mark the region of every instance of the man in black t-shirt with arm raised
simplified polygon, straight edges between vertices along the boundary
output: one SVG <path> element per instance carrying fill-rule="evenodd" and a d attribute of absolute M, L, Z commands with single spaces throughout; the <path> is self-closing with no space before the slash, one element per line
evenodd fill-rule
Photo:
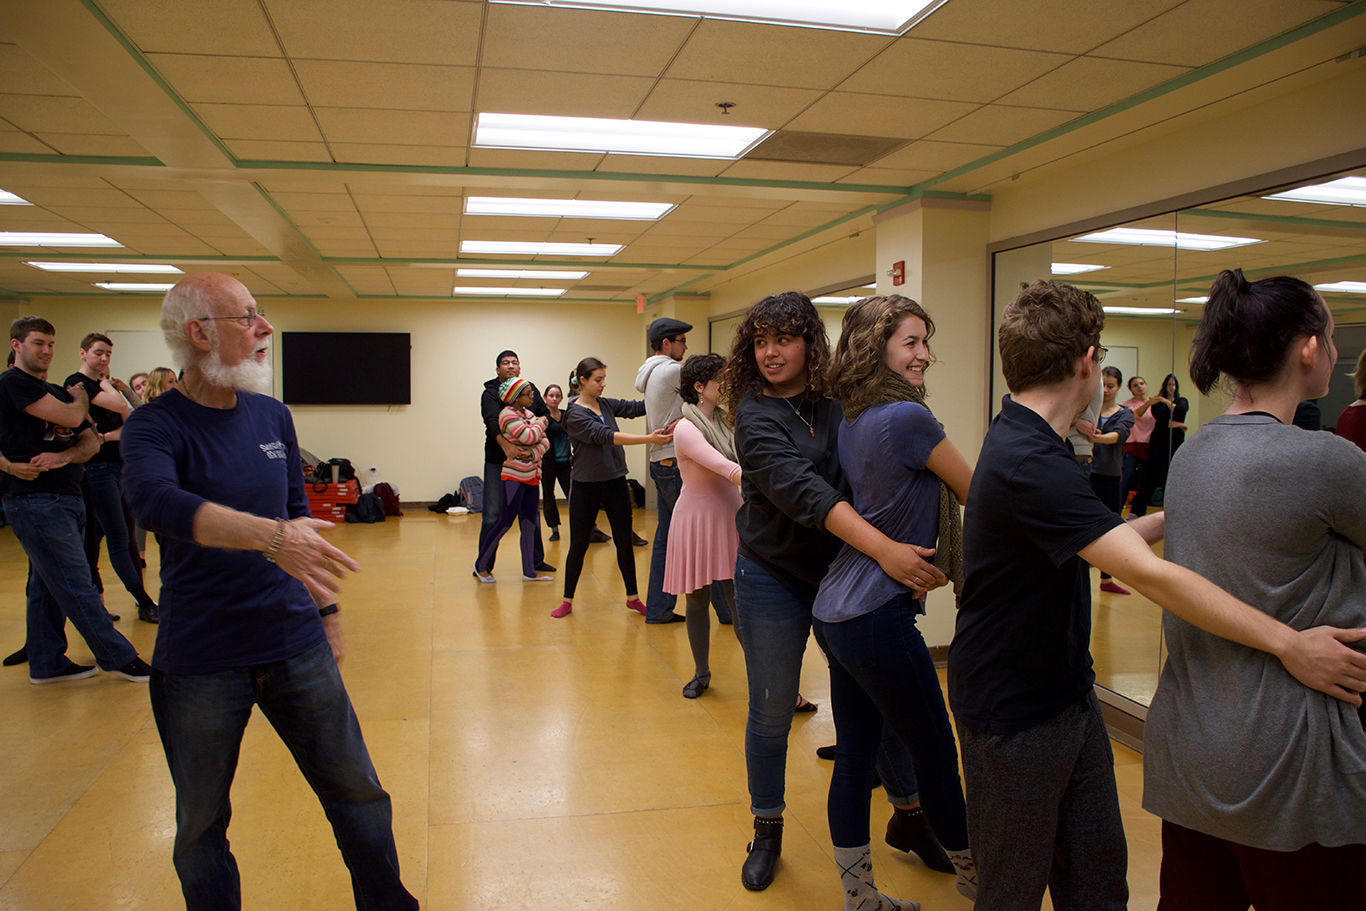
<path fill-rule="evenodd" d="M 97 673 L 94 667 L 77 665 L 66 657 L 65 621 L 69 618 L 87 642 L 100 667 L 134 682 L 147 682 L 151 670 L 124 636 L 115 630 L 93 584 L 83 547 L 85 512 L 81 493 L 82 463 L 94 455 L 100 444 L 88 421 L 88 399 L 81 385 L 66 390 L 45 381 L 55 344 L 55 328 L 45 319 L 29 316 L 15 320 L 10 330 L 16 366 L 0 375 L 0 449 L 7 457 L 1 461 L 5 513 L 30 561 L 27 610 L 27 645 L 31 683 L 41 684 L 81 679 Z"/>
<path fill-rule="evenodd" d="M 1037 910 L 1048 887 L 1055 907 L 1108 911 L 1127 907 L 1127 852 L 1106 728 L 1093 690 L 1090 564 L 1121 579 L 1170 612 L 1216 635 L 1274 654 L 1301 683 L 1332 695 L 1359 690 L 1366 675 L 1366 657 L 1344 645 L 1362 634 L 1319 627 L 1299 632 L 1235 599 L 1205 579 L 1157 557 L 1148 545 L 1163 536 L 1162 512 L 1124 524 L 1094 493 L 1066 438 L 1071 422 L 1092 397 L 1104 351 L 1098 344 L 1105 317 L 1095 296 L 1065 284 L 1041 280 L 1025 287 L 1005 311 L 999 337 L 1002 370 L 1011 392 L 990 427 L 974 470 L 964 520 L 964 587 L 948 664 L 949 697 L 961 743 L 970 841 L 978 868 L 976 911 Z"/>

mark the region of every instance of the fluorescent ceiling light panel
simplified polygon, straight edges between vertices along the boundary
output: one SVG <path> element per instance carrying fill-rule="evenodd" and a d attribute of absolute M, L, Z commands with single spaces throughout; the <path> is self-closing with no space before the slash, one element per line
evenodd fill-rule
<path fill-rule="evenodd" d="M 946 0 L 849 0 L 840 3 L 815 0 L 797 0 L 781 3 L 776 0 L 533 0 L 493 0 L 531 5 L 567 8 L 613 10 L 670 15 L 680 15 L 894 35 L 901 33 L 927 16 Z"/>
<path fill-rule="evenodd" d="M 863 299 L 863 296 L 853 296 L 849 297 L 837 296 L 823 296 L 812 300 L 812 304 L 828 304 L 847 305 Z"/>
<path fill-rule="evenodd" d="M 579 280 L 586 277 L 590 273 L 586 271 L 542 270 L 493 269 L 469 268 L 459 268 L 456 273 L 458 277 L 481 278 L 548 280 Z"/>
<path fill-rule="evenodd" d="M 1108 314 L 1125 315 L 1170 315 L 1184 311 L 1168 308 L 1117 307 L 1103 307 L 1103 311 Z"/>
<path fill-rule="evenodd" d="M 143 292 L 163 292 L 168 291 L 175 285 L 171 283 L 146 283 L 124 282 L 96 282 L 96 286 L 112 291 Z"/>
<path fill-rule="evenodd" d="M 565 293 L 565 289 L 551 288 L 488 287 L 458 286 L 453 289 L 455 294 L 491 296 L 523 296 L 556 297 Z"/>
<path fill-rule="evenodd" d="M 1366 294 L 1366 282 L 1348 281 L 1341 282 L 1318 284 L 1314 286 L 1316 290 L 1322 291 L 1361 294 Z"/>
<path fill-rule="evenodd" d="M 520 198 L 470 197 L 465 200 L 465 214 L 529 217 L 556 217 L 635 220 L 657 220 L 674 208 L 676 204 L 664 203 L 599 201 L 574 199 L 542 199 Z"/>
<path fill-rule="evenodd" d="M 1103 265 L 1068 263 L 1056 263 L 1051 263 L 1051 273 L 1055 275 L 1071 275 L 1103 270 L 1111 268 Z"/>
<path fill-rule="evenodd" d="M 504 254 L 511 255 L 545 255 L 606 257 L 616 255 L 624 246 L 617 244 L 533 242 L 477 241 L 468 240 L 461 242 L 460 253 Z"/>
<path fill-rule="evenodd" d="M 1264 199 L 1334 205 L 1359 206 L 1366 207 L 1366 177 L 1345 177 L 1323 184 L 1306 186 L 1270 196 L 1263 197 Z"/>
<path fill-rule="evenodd" d="M 1263 242 L 1261 239 L 1214 235 L 1208 235 L 1162 230 L 1129 228 L 1121 227 L 1073 238 L 1075 242 L 1168 247 L 1192 251 L 1214 251 Z"/>
<path fill-rule="evenodd" d="M 740 157 L 770 132 L 764 128 L 626 120 L 489 113 L 477 114 L 474 143 L 476 147 L 489 148 L 621 153 L 654 156 L 731 159 Z"/>
<path fill-rule="evenodd" d="M 34 204 L 11 192 L 0 189 L 0 205 L 32 205 Z"/>
<path fill-rule="evenodd" d="M 153 274 L 185 274 L 174 265 L 162 264 L 51 262 L 26 262 L 25 265 L 52 272 L 85 272 L 108 273 Z"/>
<path fill-rule="evenodd" d="M 1196 296 L 1194 297 L 1190 297 L 1176 300 L 1177 303 L 1204 304 L 1208 301 L 1208 296 Z"/>
<path fill-rule="evenodd" d="M 0 246 L 78 247 L 123 247 L 122 244 L 102 234 L 90 233 L 19 232 L 0 231 Z"/>

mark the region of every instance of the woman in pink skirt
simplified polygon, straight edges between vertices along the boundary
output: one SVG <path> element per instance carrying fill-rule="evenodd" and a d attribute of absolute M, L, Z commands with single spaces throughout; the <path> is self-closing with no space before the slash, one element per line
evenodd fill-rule
<path fill-rule="evenodd" d="M 684 401 L 683 416 L 674 429 L 674 444 L 683 486 L 673 513 L 666 550 L 667 559 L 663 587 L 670 594 L 686 594 L 686 625 L 695 663 L 695 676 L 683 689 L 684 698 L 696 699 L 709 687 L 710 588 L 713 581 L 721 581 L 733 617 L 735 613 L 733 580 L 738 542 L 735 516 L 743 501 L 739 492 L 741 470 L 735 459 L 734 436 L 717 405 L 719 390 L 718 377 L 726 361 L 718 354 L 691 357 L 683 364 L 680 374 L 680 394 Z"/>

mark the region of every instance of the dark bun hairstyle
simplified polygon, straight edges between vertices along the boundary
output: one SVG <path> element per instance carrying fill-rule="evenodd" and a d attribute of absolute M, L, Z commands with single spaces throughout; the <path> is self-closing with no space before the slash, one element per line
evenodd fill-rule
<path fill-rule="evenodd" d="M 686 404 L 698 405 L 700 398 L 694 384 L 699 383 L 705 384 L 719 376 L 726 362 L 725 358 L 718 354 L 710 353 L 689 358 L 683 364 L 680 371 L 679 395 Z"/>

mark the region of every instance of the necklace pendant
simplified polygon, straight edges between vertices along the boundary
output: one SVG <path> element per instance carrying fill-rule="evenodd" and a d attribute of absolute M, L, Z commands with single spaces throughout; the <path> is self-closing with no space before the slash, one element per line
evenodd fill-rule
<path fill-rule="evenodd" d="M 814 427 L 810 427 L 810 434 L 811 438 L 815 439 Z"/>

